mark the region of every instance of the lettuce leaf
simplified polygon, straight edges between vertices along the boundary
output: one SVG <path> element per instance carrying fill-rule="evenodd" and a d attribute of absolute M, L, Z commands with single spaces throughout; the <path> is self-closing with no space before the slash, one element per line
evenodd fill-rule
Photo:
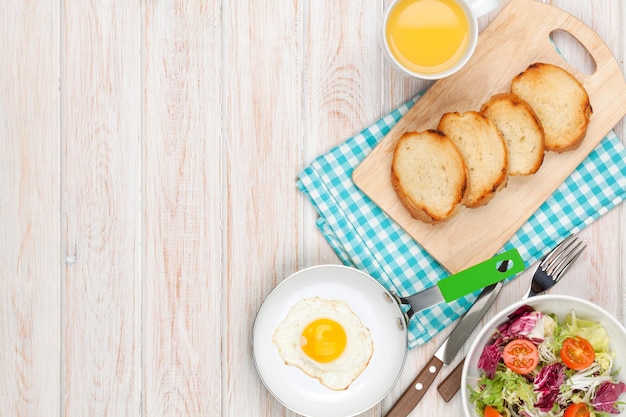
<path fill-rule="evenodd" d="M 609 352 L 610 339 L 608 334 L 604 327 L 601 324 L 594 322 L 577 318 L 575 312 L 573 312 L 566 317 L 563 327 L 565 331 L 564 336 L 581 336 L 590 342 L 596 352 Z"/>
<path fill-rule="evenodd" d="M 476 403 L 476 408 L 480 415 L 486 405 L 490 405 L 495 408 L 500 409 L 514 407 L 523 408 L 536 403 L 537 396 L 530 381 L 523 376 L 515 373 L 508 368 L 502 363 L 500 363 L 493 379 L 484 376 L 478 379 L 478 384 L 479 390 L 473 390 L 470 396 L 470 400 Z"/>

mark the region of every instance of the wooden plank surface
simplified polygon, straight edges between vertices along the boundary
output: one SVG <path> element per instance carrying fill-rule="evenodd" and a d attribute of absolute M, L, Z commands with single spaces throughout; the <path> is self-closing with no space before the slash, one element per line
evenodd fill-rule
<path fill-rule="evenodd" d="M 0 4 L 0 59 L 2 66 L 0 73 L 0 219 L 0 416 L 32 417 L 59 416 L 60 410 L 59 384 L 62 367 L 60 356 L 60 316 L 61 312 L 60 269 L 62 254 L 60 248 L 60 180 L 58 172 L 60 161 L 58 82 L 59 74 L 59 12 L 55 4 L 45 1 L 33 1 L 28 4 L 15 2 Z"/>
<path fill-rule="evenodd" d="M 136 413 L 141 391 L 141 320 L 142 254 L 141 147 L 141 118 L 133 116 L 141 113 L 141 86 L 140 67 L 141 57 L 139 4 L 135 2 L 102 3 L 69 0 L 62 4 L 60 100 L 61 148 L 62 153 L 61 178 L 62 249 L 65 256 L 62 263 L 62 387 L 62 416 L 131 416 Z"/>
<path fill-rule="evenodd" d="M 223 37 L 228 40 L 228 46 L 222 51 L 225 70 L 223 80 L 224 98 L 223 115 L 233 115 L 224 117 L 222 137 L 224 145 L 223 161 L 224 213 L 223 318 L 223 348 L 222 352 L 224 415 L 245 415 L 253 411 L 259 415 L 280 415 L 285 409 L 264 392 L 256 389 L 258 381 L 250 377 L 255 371 L 250 349 L 253 319 L 263 299 L 275 284 L 298 268 L 299 259 L 298 196 L 294 184 L 297 165 L 302 151 L 302 124 L 291 121 L 303 119 L 302 74 L 300 70 L 303 58 L 303 4 L 299 2 L 281 3 L 269 0 L 251 2 L 240 0 L 227 3 L 223 10 Z"/>
<path fill-rule="evenodd" d="M 256 311 L 274 286 L 297 269 L 318 264 L 340 262 L 316 228 L 314 208 L 295 188 L 296 175 L 309 162 L 418 93 L 431 83 L 406 78 L 381 58 L 377 28 L 387 1 L 296 1 L 292 3 L 228 1 L 31 1 L 7 0 L 0 3 L 0 214 L 0 416 L 296 416 L 272 397 L 256 374 L 249 344 Z M 589 248 L 555 292 L 590 298 L 624 320 L 624 260 L 626 210 L 622 204 L 580 233 Z M 543 0 L 573 14 L 599 34 L 616 58 L 624 75 L 626 5 L 622 0 Z M 402 376 L 387 398 L 360 417 L 383 416 L 448 333 L 446 329 L 426 345 L 410 350 Z M 460 397 L 444 404 L 433 387 L 411 415 L 461 415 Z M 518 299 L 531 278 L 529 271 L 504 288 L 491 312 Z M 570 61 L 587 71 L 592 64 L 564 34 L 555 41 Z M 478 22 L 484 28 L 510 0 L 501 0 L 501 7 Z M 623 138 L 624 118 L 614 129 Z"/>
<path fill-rule="evenodd" d="M 134 411 L 150 416 L 194 415 L 221 415 L 221 389 L 213 382 L 221 380 L 223 366 L 218 356 L 222 348 L 221 332 L 222 244 L 222 151 L 220 112 L 223 99 L 218 81 L 222 74 L 219 3 L 195 1 L 145 2 L 142 15 L 144 26 L 143 36 L 142 89 L 143 117 L 142 126 L 144 241 L 141 250 L 144 254 L 142 275 L 144 287 L 143 297 L 142 386 L 143 404 Z"/>

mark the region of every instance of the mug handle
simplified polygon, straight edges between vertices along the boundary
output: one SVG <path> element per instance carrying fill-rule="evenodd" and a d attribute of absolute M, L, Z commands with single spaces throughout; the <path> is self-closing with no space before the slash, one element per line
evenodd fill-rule
<path fill-rule="evenodd" d="M 498 0 L 468 0 L 467 2 L 476 16 L 477 18 L 481 17 L 494 10 L 500 5 Z"/>

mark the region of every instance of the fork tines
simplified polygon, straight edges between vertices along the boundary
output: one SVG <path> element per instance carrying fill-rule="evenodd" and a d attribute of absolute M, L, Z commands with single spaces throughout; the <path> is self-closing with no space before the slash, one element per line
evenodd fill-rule
<path fill-rule="evenodd" d="M 577 236 L 571 235 L 560 243 L 540 262 L 539 267 L 543 270 L 555 280 L 558 280 L 565 271 L 581 254 L 586 247 L 586 246 Z"/>

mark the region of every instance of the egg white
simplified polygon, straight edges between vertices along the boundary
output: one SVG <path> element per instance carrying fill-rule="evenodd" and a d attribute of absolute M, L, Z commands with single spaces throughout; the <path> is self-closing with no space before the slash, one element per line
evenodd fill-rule
<path fill-rule="evenodd" d="M 340 300 L 329 300 L 318 297 L 303 298 L 292 307 L 284 320 L 279 324 L 274 333 L 272 340 L 285 363 L 299 368 L 308 375 L 319 380 L 321 384 L 332 390 L 346 390 L 367 366 L 371 359 L 374 349 L 373 339 L 368 328 L 364 326 L 360 319 L 352 310 L 348 304 Z M 340 356 L 335 360 L 325 363 L 316 361 L 308 356 L 303 350 L 300 343 L 303 332 L 307 325 L 320 318 L 327 318 L 335 321 L 341 325 L 346 333 L 346 347 Z"/>

